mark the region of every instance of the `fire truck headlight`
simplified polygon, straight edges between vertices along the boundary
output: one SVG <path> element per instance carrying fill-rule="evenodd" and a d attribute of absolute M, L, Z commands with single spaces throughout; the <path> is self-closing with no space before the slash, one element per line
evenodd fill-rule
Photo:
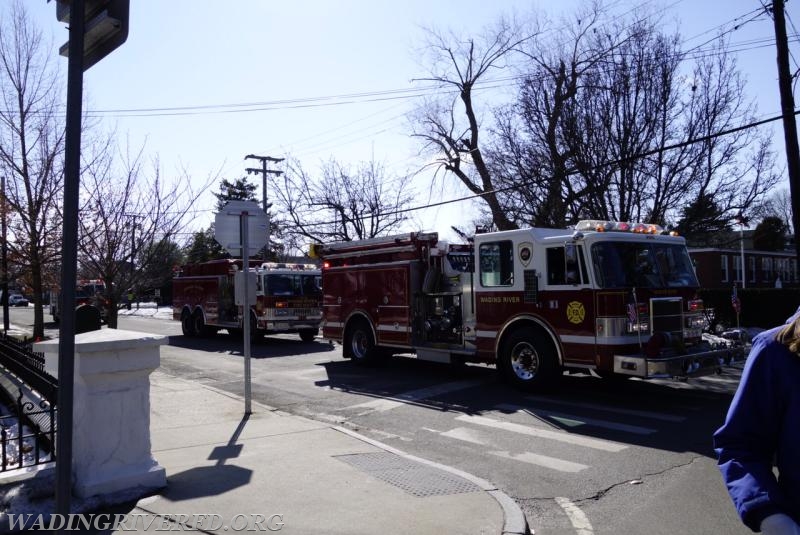
<path fill-rule="evenodd" d="M 686 327 L 689 329 L 703 329 L 705 321 L 703 315 L 688 315 L 686 318 Z"/>

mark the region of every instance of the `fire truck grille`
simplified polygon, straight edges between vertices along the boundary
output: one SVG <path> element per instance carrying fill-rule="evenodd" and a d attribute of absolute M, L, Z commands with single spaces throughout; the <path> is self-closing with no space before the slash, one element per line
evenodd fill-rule
<path fill-rule="evenodd" d="M 683 302 L 681 298 L 658 298 L 650 300 L 651 316 L 651 332 L 664 332 L 682 334 L 683 330 L 683 317 L 682 312 Z"/>
<path fill-rule="evenodd" d="M 535 270 L 524 270 L 524 285 L 523 302 L 527 304 L 535 304 L 537 300 L 538 281 Z"/>
<path fill-rule="evenodd" d="M 322 314 L 321 309 L 311 308 L 277 308 L 273 309 L 268 309 L 264 312 L 267 319 L 274 319 L 279 320 L 287 318 L 301 317 L 306 318 L 321 318 Z"/>

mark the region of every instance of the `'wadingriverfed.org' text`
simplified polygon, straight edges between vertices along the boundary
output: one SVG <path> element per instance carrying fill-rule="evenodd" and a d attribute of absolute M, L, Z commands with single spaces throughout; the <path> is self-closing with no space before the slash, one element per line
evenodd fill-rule
<path fill-rule="evenodd" d="M 10 531 L 25 530 L 51 530 L 80 531 L 88 529 L 122 531 L 175 531 L 222 530 L 236 532 L 271 532 L 280 531 L 284 524 L 283 514 L 264 515 L 260 514 L 236 514 L 227 524 L 221 514 L 168 514 L 131 513 L 127 514 L 54 514 L 50 515 L 16 514 L 8 514 Z"/>

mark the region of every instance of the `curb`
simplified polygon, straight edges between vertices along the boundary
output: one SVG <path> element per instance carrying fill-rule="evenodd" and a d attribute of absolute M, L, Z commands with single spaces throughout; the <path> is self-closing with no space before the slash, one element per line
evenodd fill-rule
<path fill-rule="evenodd" d="M 334 425 L 305 416 L 295 415 L 256 401 L 252 400 L 253 405 L 258 405 L 268 411 L 285 415 L 289 417 L 306 419 L 318 422 L 344 434 L 411 461 L 417 462 L 455 475 L 473 483 L 497 501 L 503 511 L 504 525 L 502 529 L 502 535 L 533 535 L 533 531 L 530 530 L 523 512 L 514 500 L 494 484 L 488 481 L 458 469 L 439 463 L 415 456 L 341 426 Z M 233 399 L 242 400 L 242 396 L 228 392 L 210 385 L 200 383 L 199 386 Z M 198 385 L 196 381 L 166 374 L 174 378 L 187 383 Z"/>
<path fill-rule="evenodd" d="M 521 509 L 512 498 L 488 481 L 458 469 L 406 453 L 393 447 L 340 426 L 331 426 L 332 429 L 409 460 L 442 470 L 467 480 L 475 484 L 497 501 L 503 511 L 504 518 L 503 535 L 534 535 L 529 530 L 525 516 Z"/>

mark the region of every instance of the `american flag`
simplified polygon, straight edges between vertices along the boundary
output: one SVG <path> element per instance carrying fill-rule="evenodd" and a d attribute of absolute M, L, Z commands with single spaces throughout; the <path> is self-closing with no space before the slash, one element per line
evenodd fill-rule
<path fill-rule="evenodd" d="M 637 305 L 634 303 L 629 303 L 627 306 L 628 314 L 629 318 L 632 323 L 637 323 L 638 321 Z"/>
<path fill-rule="evenodd" d="M 639 318 L 638 315 L 638 306 L 636 296 L 635 288 L 634 288 L 631 295 L 632 299 L 632 302 L 629 302 L 627 306 L 628 316 L 632 323 L 638 323 Z"/>
<path fill-rule="evenodd" d="M 741 310 L 741 303 L 738 297 L 737 290 L 737 288 L 734 284 L 733 289 L 733 291 L 731 299 L 731 303 L 733 308 L 737 315 L 740 314 Z"/>

